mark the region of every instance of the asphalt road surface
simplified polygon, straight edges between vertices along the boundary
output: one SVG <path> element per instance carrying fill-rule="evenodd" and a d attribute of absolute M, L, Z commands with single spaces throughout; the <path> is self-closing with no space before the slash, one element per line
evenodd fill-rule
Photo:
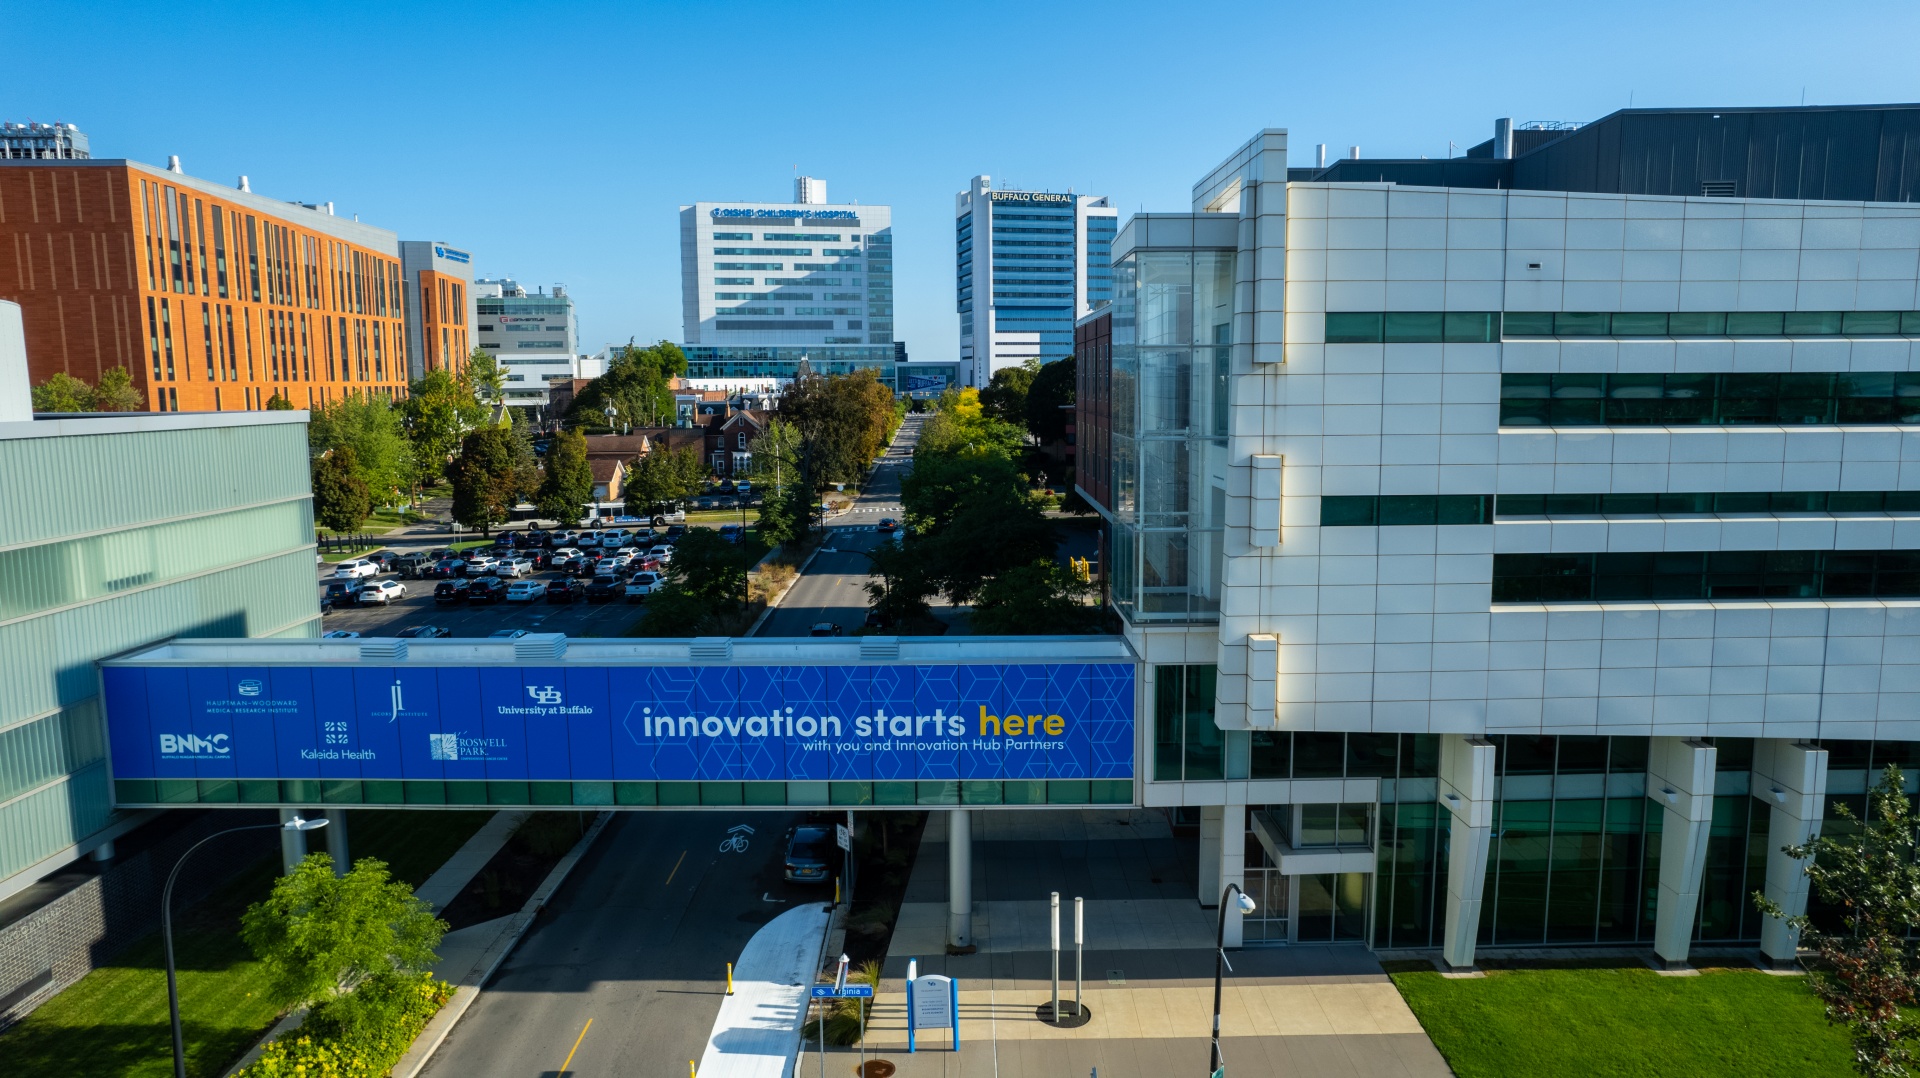
<path fill-rule="evenodd" d="M 850 510 L 829 520 L 824 545 L 756 634 L 763 637 L 808 636 L 813 625 L 824 622 L 839 625 L 845 635 L 852 635 L 863 626 L 870 600 L 863 586 L 870 580 L 870 563 L 865 552 L 892 538 L 877 531 L 878 520 L 890 517 L 901 518 L 900 481 L 908 468 L 925 414 L 910 414 L 875 468 L 871 481 Z"/>
<path fill-rule="evenodd" d="M 742 809 L 737 812 L 630 812 L 618 814 L 544 914 L 446 1039 L 425 1071 L 430 1078 L 557 1078 L 572 1049 L 567 1075 L 677 1075 L 701 1057 L 723 998 L 726 968 L 760 926 L 799 902 L 829 900 L 831 885 L 794 885 L 781 881 L 786 831 L 802 814 Z M 730 829 L 742 824 L 755 828 L 743 852 L 722 851 Z"/>

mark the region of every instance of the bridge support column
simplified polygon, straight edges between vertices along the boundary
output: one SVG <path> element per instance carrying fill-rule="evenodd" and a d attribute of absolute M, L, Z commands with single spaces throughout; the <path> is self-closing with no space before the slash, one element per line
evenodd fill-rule
<path fill-rule="evenodd" d="M 283 874 L 291 874 L 305 857 L 307 853 L 306 833 L 298 830 L 282 829 L 280 833 L 283 864 Z M 280 820 L 283 825 L 300 815 L 299 809 L 280 809 Z"/>
<path fill-rule="evenodd" d="M 1448 884 L 1442 946 L 1444 962 L 1452 969 L 1469 969 L 1474 963 L 1483 903 L 1494 806 L 1495 745 L 1482 736 L 1443 735 L 1440 747 L 1439 801 L 1450 813 Z"/>
<path fill-rule="evenodd" d="M 1655 955 L 1669 968 L 1686 968 L 1695 925 L 1711 828 L 1717 754 L 1715 747 L 1702 741 L 1673 737 L 1652 738 L 1646 782 L 1647 797 L 1663 805 L 1663 813 L 1654 945 Z"/>
<path fill-rule="evenodd" d="M 1805 914 L 1809 888 L 1805 862 L 1787 856 L 1782 847 L 1809 843 L 1820 833 L 1827 781 L 1828 751 L 1806 743 L 1780 739 L 1757 739 L 1749 789 L 1769 807 L 1768 856 L 1764 894 L 1790 917 Z M 1799 936 L 1782 919 L 1768 917 L 1761 924 L 1761 952 L 1777 968 L 1791 968 L 1796 964 Z"/>
<path fill-rule="evenodd" d="M 973 946 L 971 908 L 971 812 L 963 808 L 949 811 L 948 822 L 949 916 L 948 945 L 952 948 L 964 948 Z"/>
<path fill-rule="evenodd" d="M 325 829 L 328 851 L 333 863 L 333 869 L 336 876 L 344 876 L 351 867 L 347 821 L 348 813 L 346 809 L 327 809 L 325 815 L 329 826 Z"/>

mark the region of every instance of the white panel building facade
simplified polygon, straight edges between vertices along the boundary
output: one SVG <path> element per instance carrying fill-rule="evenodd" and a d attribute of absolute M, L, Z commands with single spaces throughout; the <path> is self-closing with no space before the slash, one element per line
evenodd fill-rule
<path fill-rule="evenodd" d="M 1146 800 L 1197 814 L 1204 836 L 1201 899 L 1211 905 L 1230 881 L 1256 895 L 1261 911 L 1234 926 L 1244 940 L 1343 940 L 1438 950 L 1461 967 L 1483 946 L 1632 943 L 1678 965 L 1695 943 L 1749 942 L 1790 961 L 1794 941 L 1747 898 L 1759 889 L 1791 910 L 1807 903 L 1803 877 L 1778 848 L 1814 834 L 1836 800 L 1858 805 L 1875 769 L 1914 762 L 1920 707 L 1920 203 L 1872 154 L 1914 109 L 1623 113 L 1458 162 L 1347 162 L 1288 174 L 1286 132 L 1265 130 L 1195 185 L 1191 213 L 1136 215 L 1115 240 L 1110 377 L 1079 417 L 1082 446 L 1103 425 L 1113 443 L 1106 491 L 1080 484 L 1111 524 L 1109 593 L 1147 667 Z M 1767 174 L 1743 145 L 1805 136 L 1846 148 L 1823 175 Z M 1694 136 L 1733 146 L 1696 176 L 1641 167 Z"/>

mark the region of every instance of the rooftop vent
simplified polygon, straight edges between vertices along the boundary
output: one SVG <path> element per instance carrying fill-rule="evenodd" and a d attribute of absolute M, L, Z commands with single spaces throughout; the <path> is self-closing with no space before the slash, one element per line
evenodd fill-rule
<path fill-rule="evenodd" d="M 404 639 L 366 639 L 360 644 L 359 653 L 362 661 L 406 662 L 408 655 L 408 641 Z"/>
<path fill-rule="evenodd" d="M 1701 195 L 1705 197 L 1719 197 L 1726 198 L 1739 197 L 1738 181 L 1734 180 L 1701 181 Z"/>
<path fill-rule="evenodd" d="M 729 637 L 700 637 L 689 641 L 689 659 L 698 662 L 730 662 L 732 641 Z"/>
<path fill-rule="evenodd" d="M 515 661 L 520 662 L 557 662 L 564 659 L 568 644 L 566 635 L 560 633 L 528 634 L 514 640 Z"/>
<path fill-rule="evenodd" d="M 862 661 L 892 661 L 899 659 L 899 639 L 895 637 L 863 637 L 860 641 L 860 657 Z"/>

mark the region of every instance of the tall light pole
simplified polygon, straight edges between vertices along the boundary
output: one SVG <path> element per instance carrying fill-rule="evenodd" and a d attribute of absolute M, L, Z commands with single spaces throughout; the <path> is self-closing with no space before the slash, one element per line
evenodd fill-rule
<path fill-rule="evenodd" d="M 193 852 L 217 838 L 243 831 L 268 829 L 306 832 L 326 827 L 329 821 L 325 818 L 306 820 L 296 816 L 284 823 L 253 825 L 223 830 L 200 840 L 181 855 L 170 872 L 163 889 L 162 904 L 162 923 L 171 1029 L 174 1078 L 185 1078 L 184 1046 L 171 927 L 171 894 L 179 872 Z"/>
<path fill-rule="evenodd" d="M 1223 892 L 1219 906 L 1216 945 L 1216 972 L 1213 1004 L 1209 1075 L 1224 1078 L 1224 1063 L 1220 1049 L 1220 1021 L 1225 961 L 1224 948 L 1224 925 L 1228 910 L 1227 903 L 1229 895 L 1238 893 L 1237 906 L 1243 915 L 1253 913 L 1256 907 L 1255 901 L 1243 891 L 1238 883 L 1230 883 Z"/>

